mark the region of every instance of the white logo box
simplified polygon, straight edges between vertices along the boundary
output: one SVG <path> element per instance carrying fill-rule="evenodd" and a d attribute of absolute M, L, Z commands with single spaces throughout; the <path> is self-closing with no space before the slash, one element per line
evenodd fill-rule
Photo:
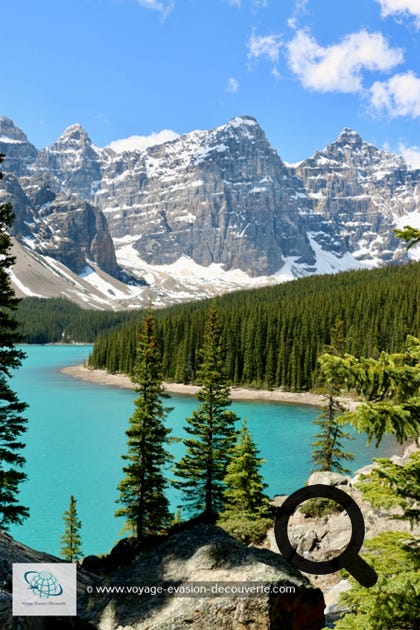
<path fill-rule="evenodd" d="M 12 564 L 13 572 L 13 616 L 77 616 L 77 569 L 76 564 L 70 563 L 16 563 Z"/>

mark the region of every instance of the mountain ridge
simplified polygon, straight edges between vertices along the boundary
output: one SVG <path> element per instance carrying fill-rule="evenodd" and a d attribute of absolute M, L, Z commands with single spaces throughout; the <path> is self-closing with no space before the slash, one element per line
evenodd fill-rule
<path fill-rule="evenodd" d="M 393 229 L 406 223 L 420 221 L 420 170 L 410 169 L 404 159 L 364 141 L 360 135 L 346 126 L 335 140 L 296 165 L 287 165 L 272 147 L 255 117 L 237 116 L 210 131 L 197 130 L 140 150 L 117 152 L 109 147 L 96 147 L 80 124 L 70 125 L 50 147 L 37 151 L 9 118 L 0 117 L 0 152 L 6 153 L 0 201 L 11 200 L 16 212 L 15 236 L 22 245 L 54 259 L 80 275 L 90 261 L 115 278 L 144 278 L 157 305 L 209 295 L 244 286 L 256 286 L 312 274 L 404 262 L 409 257 L 394 236 Z M 144 302 L 140 290 L 133 302 Z"/>

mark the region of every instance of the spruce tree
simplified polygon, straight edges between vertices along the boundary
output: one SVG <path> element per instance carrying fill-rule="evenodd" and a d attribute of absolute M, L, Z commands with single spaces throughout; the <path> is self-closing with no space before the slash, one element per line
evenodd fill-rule
<path fill-rule="evenodd" d="M 150 309 L 145 318 L 139 340 L 136 359 L 131 378 L 136 385 L 136 391 L 139 395 L 134 402 L 135 410 L 129 421 L 129 427 L 126 433 L 128 440 L 128 453 L 122 457 L 128 463 L 123 469 L 125 476 L 118 486 L 120 493 L 118 502 L 124 505 L 116 511 L 116 516 L 124 516 L 135 537 L 140 540 L 145 536 L 161 532 L 171 521 L 168 498 L 164 495 L 168 483 L 165 471 L 165 467 L 172 458 L 165 447 L 169 440 L 168 435 L 170 431 L 163 423 L 170 409 L 163 404 L 163 399 L 167 397 L 162 383 L 159 345 L 154 330 L 154 318 Z"/>
<path fill-rule="evenodd" d="M 372 539 L 365 541 L 363 557 L 374 569 L 378 575 L 378 582 L 371 588 L 364 588 L 352 577 L 348 577 L 351 588 L 340 596 L 340 602 L 349 612 L 336 623 L 337 630 L 358 630 L 363 627 L 370 630 L 399 629 L 416 630 L 420 616 L 420 552 L 419 537 L 410 535 L 407 531 L 389 531 L 383 532 Z M 394 511 L 389 513 L 389 518 L 399 518 L 411 521 L 412 526 L 420 522 L 420 452 L 414 452 L 402 466 L 384 458 L 375 460 L 379 465 L 368 474 L 362 476 L 356 487 L 362 491 L 364 498 L 376 508 L 392 509 L 398 506 L 402 509 L 402 514 L 396 515 Z"/>
<path fill-rule="evenodd" d="M 220 516 L 222 518 L 228 518 L 240 514 L 253 519 L 268 512 L 268 498 L 264 493 L 264 489 L 268 486 L 264 482 L 259 470 L 264 460 L 258 457 L 259 452 L 248 429 L 247 422 L 245 418 L 236 443 L 233 448 L 230 461 L 227 466 L 224 480 L 227 487 L 224 493 L 224 509 Z"/>
<path fill-rule="evenodd" d="M 233 536 L 246 544 L 259 543 L 265 538 L 267 531 L 272 525 L 272 517 L 270 516 L 269 499 L 264 493 L 266 486 L 260 473 L 260 467 L 264 460 L 258 457 L 259 452 L 248 429 L 247 422 L 245 419 L 243 425 L 238 435 L 237 441 L 232 450 L 232 456 L 227 468 L 225 479 L 226 487 L 224 494 L 224 508 L 220 515 L 217 524 Z"/>
<path fill-rule="evenodd" d="M 72 494 L 70 497 L 69 509 L 64 512 L 63 518 L 65 526 L 64 533 L 61 539 L 62 546 L 61 549 L 61 555 L 63 559 L 69 562 L 75 562 L 82 556 L 82 552 L 80 530 L 82 524 L 78 517 L 76 506 L 77 501 Z"/>
<path fill-rule="evenodd" d="M 397 464 L 386 458 L 373 458 L 376 465 L 368 475 L 361 475 L 356 487 L 363 492 L 364 498 L 376 508 L 384 508 L 388 509 L 399 507 L 403 514 L 392 513 L 391 517 L 395 519 L 408 520 L 412 525 L 420 523 L 420 451 L 418 450 L 410 455 L 404 465 Z"/>
<path fill-rule="evenodd" d="M 334 381 L 331 375 L 324 374 L 321 369 L 320 377 L 325 391 L 326 403 L 322 412 L 313 423 L 321 428 L 319 433 L 315 434 L 312 444 L 312 452 L 311 459 L 314 471 L 332 471 L 344 474 L 352 472 L 341 464 L 342 460 L 351 461 L 355 456 L 351 453 L 343 450 L 342 440 L 351 439 L 351 435 L 343 430 L 336 419 L 343 414 L 345 409 L 338 399 L 340 388 Z M 344 322 L 338 317 L 332 326 L 330 336 L 330 344 L 324 347 L 324 351 L 337 356 L 343 354 L 347 341 L 344 332 Z"/>
<path fill-rule="evenodd" d="M 15 260 L 11 253 L 11 241 L 10 232 L 14 218 L 11 205 L 7 203 L 0 205 L 0 528 L 7 529 L 8 525 L 15 523 L 21 524 L 29 515 L 29 509 L 20 505 L 17 498 L 19 485 L 26 479 L 26 474 L 21 470 L 25 462 L 21 452 L 24 447 L 21 437 L 26 430 L 26 420 L 21 416 L 28 404 L 19 401 L 15 392 L 11 389 L 9 380 L 12 374 L 12 370 L 20 366 L 25 355 L 23 351 L 17 348 L 16 344 L 23 341 L 22 337 L 17 331 L 18 324 L 13 315 L 18 303 L 11 286 L 9 272 Z M 0 163 L 4 156 L 0 155 Z"/>
<path fill-rule="evenodd" d="M 191 437 L 184 440 L 186 454 L 173 468 L 179 480 L 174 481 L 175 487 L 181 490 L 189 511 L 202 514 L 206 520 L 214 520 L 217 514 L 223 508 L 226 469 L 230 459 L 230 452 L 235 440 L 235 423 L 238 415 L 226 408 L 231 404 L 224 366 L 224 350 L 221 339 L 221 329 L 214 300 L 210 308 L 205 328 L 203 347 L 201 351 L 201 364 L 197 373 L 197 380 L 202 386 L 197 395 L 200 404 L 191 417 L 186 419 L 187 425 L 185 430 Z"/>
<path fill-rule="evenodd" d="M 420 371 L 420 340 L 408 334 L 405 352 L 390 354 L 382 351 L 378 358 L 357 358 L 348 354 L 342 357 L 324 353 L 320 358 L 321 370 L 331 382 L 346 385 L 365 399 L 354 411 L 344 413 L 339 422 L 350 422 L 358 431 L 367 433 L 368 443 L 374 439 L 377 447 L 385 434 L 394 434 L 399 444 L 410 438 L 418 438 L 420 434 L 420 395 L 419 391 Z"/>
<path fill-rule="evenodd" d="M 343 414 L 345 410 L 341 403 L 336 399 L 337 392 L 331 384 L 330 391 L 327 397 L 327 404 L 323 409 L 323 411 L 313 423 L 320 427 L 320 432 L 314 435 L 315 439 L 312 443 L 312 454 L 311 459 L 314 471 L 334 471 L 343 474 L 351 473 L 350 469 L 344 467 L 341 462 L 355 459 L 352 453 L 344 451 L 342 441 L 344 439 L 351 439 L 351 435 L 343 430 L 337 421 L 337 417 Z"/>

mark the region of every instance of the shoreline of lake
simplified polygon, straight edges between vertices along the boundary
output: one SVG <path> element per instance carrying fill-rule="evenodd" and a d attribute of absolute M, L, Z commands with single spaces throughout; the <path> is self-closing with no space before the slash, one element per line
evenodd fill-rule
<path fill-rule="evenodd" d="M 236 400 L 265 401 L 321 407 L 325 404 L 325 400 L 324 396 L 308 392 L 289 392 L 279 389 L 269 390 L 249 389 L 238 387 L 230 387 L 230 399 Z M 128 376 L 123 374 L 110 374 L 104 370 L 88 368 L 83 365 L 63 367 L 60 372 L 76 379 L 82 380 L 101 385 L 134 390 L 134 384 Z M 164 382 L 164 386 L 167 392 L 181 395 L 194 396 L 200 388 L 199 386 L 176 383 Z M 351 399 L 342 397 L 340 401 L 344 403 L 350 410 L 354 409 L 359 403 Z"/>

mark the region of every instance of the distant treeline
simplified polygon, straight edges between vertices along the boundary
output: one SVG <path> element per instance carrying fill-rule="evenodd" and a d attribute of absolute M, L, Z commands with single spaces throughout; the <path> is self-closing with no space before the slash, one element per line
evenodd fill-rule
<path fill-rule="evenodd" d="M 142 316 L 140 311 L 108 311 L 86 310 L 73 303 L 61 298 L 39 298 L 32 297 L 23 299 L 19 304 L 15 318 L 20 322 L 20 330 L 25 337 L 26 343 L 41 344 L 46 343 L 93 342 L 99 335 L 125 323 L 136 321 Z"/>
<path fill-rule="evenodd" d="M 231 384 L 271 389 L 281 386 L 289 390 L 310 389 L 317 385 L 317 357 L 330 342 L 331 329 L 338 319 L 343 320 L 343 331 L 346 338 L 345 351 L 357 356 L 377 356 L 381 350 L 396 351 L 403 349 L 406 334 L 420 335 L 419 299 L 420 295 L 420 262 L 407 265 L 373 270 L 351 271 L 334 275 L 313 276 L 288 283 L 259 289 L 234 292 L 218 298 L 217 303 L 222 324 L 226 371 Z M 210 302 L 206 301 L 183 304 L 155 312 L 156 327 L 161 346 L 164 379 L 177 382 L 194 382 L 199 361 L 199 349 L 202 345 L 204 325 Z M 111 372 L 130 373 L 133 365 L 140 324 L 139 320 L 98 338 L 89 361 L 91 367 L 104 368 Z"/>

